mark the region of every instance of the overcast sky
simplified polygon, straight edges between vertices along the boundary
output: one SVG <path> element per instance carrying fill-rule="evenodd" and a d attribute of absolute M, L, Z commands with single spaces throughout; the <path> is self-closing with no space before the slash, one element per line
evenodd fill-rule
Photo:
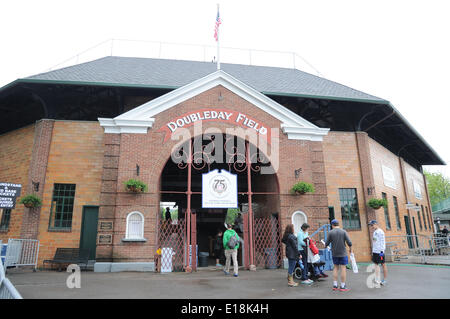
<path fill-rule="evenodd" d="M 449 76 L 450 72 L 450 5 L 448 0 L 406 1 L 341 1 L 332 0 L 302 1 L 241 1 L 233 0 L 211 1 L 198 0 L 184 1 L 122 1 L 72 0 L 6 1 L 0 3 L 0 87 L 20 78 L 43 72 L 87 49 L 111 38 L 215 45 L 213 35 L 216 12 L 216 4 L 220 2 L 220 12 L 223 22 L 220 28 L 220 46 L 295 52 L 305 59 L 326 78 L 390 101 L 448 164 L 450 162 L 450 104 L 449 100 L 450 86 Z M 134 44 L 121 42 L 113 45 L 113 55 L 146 56 L 144 51 L 133 53 Z M 95 52 L 94 59 L 110 54 L 110 43 L 89 52 Z M 305 71 L 315 72 L 298 57 L 295 64 Z M 425 168 L 440 171 L 450 177 L 450 169 L 446 166 Z M 221 61 L 230 60 L 233 53 L 222 50 Z M 291 62 L 288 55 L 278 58 Z M 169 58 L 176 58 L 176 52 L 171 52 Z M 254 55 L 252 63 L 260 63 Z M 181 59 L 183 49 L 177 49 Z M 213 53 L 207 50 L 207 58 Z M 198 54 L 202 60 L 204 51 Z M 75 58 L 67 63 L 76 63 Z M 153 51 L 148 57 L 155 57 Z"/>

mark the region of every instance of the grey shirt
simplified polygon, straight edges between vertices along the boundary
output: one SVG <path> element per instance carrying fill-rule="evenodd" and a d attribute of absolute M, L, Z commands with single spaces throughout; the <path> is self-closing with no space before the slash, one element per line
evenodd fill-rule
<path fill-rule="evenodd" d="M 330 242 L 332 245 L 331 249 L 332 251 L 332 256 L 335 257 L 343 257 L 347 256 L 347 250 L 346 252 L 345 242 L 350 248 L 352 245 L 352 243 L 346 231 L 340 228 L 333 228 L 329 233 L 326 242 L 325 246 L 329 246 Z"/>

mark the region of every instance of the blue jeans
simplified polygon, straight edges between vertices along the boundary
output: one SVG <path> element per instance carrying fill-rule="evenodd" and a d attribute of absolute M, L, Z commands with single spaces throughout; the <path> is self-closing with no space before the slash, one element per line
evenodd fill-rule
<path fill-rule="evenodd" d="M 308 278 L 307 274 L 308 272 L 307 265 L 308 267 L 307 260 L 307 254 L 305 250 L 305 249 L 302 250 L 298 252 L 302 255 L 302 260 L 304 267 L 302 269 L 302 276 L 301 280 L 307 280 Z"/>
<path fill-rule="evenodd" d="M 314 271 L 316 276 L 318 276 L 318 275 L 323 273 L 323 271 L 321 270 L 319 266 L 314 266 Z"/>
<path fill-rule="evenodd" d="M 296 259 L 288 259 L 288 273 L 289 275 L 293 275 L 297 261 Z"/>

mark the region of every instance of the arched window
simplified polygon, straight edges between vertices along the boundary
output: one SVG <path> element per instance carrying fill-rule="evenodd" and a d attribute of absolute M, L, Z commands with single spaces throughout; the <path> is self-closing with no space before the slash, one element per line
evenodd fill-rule
<path fill-rule="evenodd" d="M 124 238 L 129 239 L 143 239 L 144 237 L 144 216 L 139 212 L 131 212 L 127 217 L 126 237 Z"/>
<path fill-rule="evenodd" d="M 296 236 L 300 230 L 302 225 L 305 223 L 307 223 L 307 217 L 305 213 L 301 211 L 297 211 L 293 213 L 291 219 L 294 226 L 294 232 Z"/>

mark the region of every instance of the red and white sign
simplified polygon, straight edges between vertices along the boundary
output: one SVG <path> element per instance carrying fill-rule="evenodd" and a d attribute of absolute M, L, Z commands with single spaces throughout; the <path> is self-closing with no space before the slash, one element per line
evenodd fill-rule
<path fill-rule="evenodd" d="M 270 132 L 267 125 L 251 117 L 244 113 L 226 109 L 201 109 L 187 113 L 180 116 L 167 123 L 159 131 L 166 131 L 164 142 L 168 140 L 171 134 L 180 128 L 186 128 L 191 126 L 198 121 L 213 121 L 229 123 L 231 124 L 240 126 L 247 129 L 252 129 L 258 134 L 262 136 L 270 143 Z"/>

